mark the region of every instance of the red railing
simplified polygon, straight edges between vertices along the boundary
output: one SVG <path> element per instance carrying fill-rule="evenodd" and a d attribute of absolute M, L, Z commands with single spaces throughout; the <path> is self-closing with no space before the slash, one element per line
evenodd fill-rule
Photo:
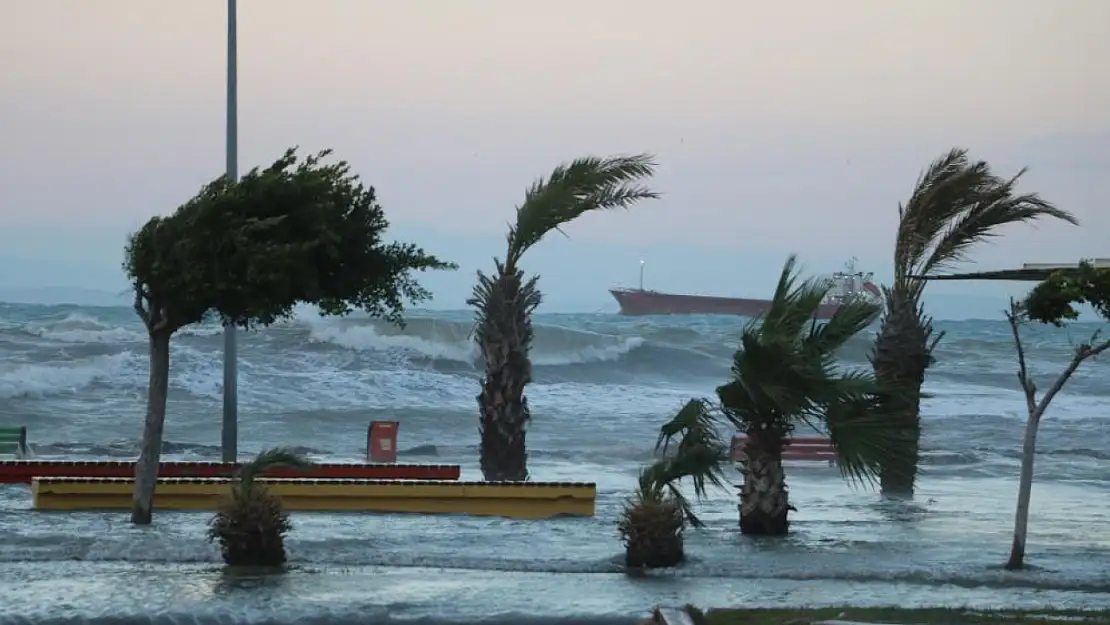
<path fill-rule="evenodd" d="M 834 464 L 836 460 L 835 448 L 828 437 L 793 437 L 788 439 L 782 454 L 783 460 L 820 461 Z M 745 456 L 746 435 L 737 433 L 732 439 L 731 448 L 733 460 L 737 462 L 744 462 Z"/>
<path fill-rule="evenodd" d="M 460 479 L 460 465 L 374 464 L 336 463 L 322 463 L 309 470 L 275 467 L 264 474 L 268 477 L 314 479 L 403 480 L 453 481 Z M 134 477 L 134 461 L 73 461 L 51 460 L 0 460 L 0 483 L 19 483 L 30 484 L 34 477 L 119 478 Z M 239 465 L 217 462 L 189 462 L 172 461 L 160 463 L 159 476 L 169 478 L 216 478 L 232 476 Z"/>

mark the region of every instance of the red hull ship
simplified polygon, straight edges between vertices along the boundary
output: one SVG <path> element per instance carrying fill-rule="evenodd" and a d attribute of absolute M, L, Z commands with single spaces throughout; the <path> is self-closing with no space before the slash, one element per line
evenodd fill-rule
<path fill-rule="evenodd" d="M 676 294 L 643 289 L 641 273 L 641 289 L 617 288 L 609 290 L 620 306 L 620 315 L 666 315 L 699 314 L 734 315 L 749 317 L 759 317 L 769 309 L 772 301 L 765 299 Z M 877 302 L 881 296 L 881 290 L 873 281 L 873 273 L 856 272 L 854 259 L 846 265 L 845 271 L 837 272 L 828 278 L 832 287 L 826 299 L 817 312 L 817 319 L 828 320 L 844 302 L 858 297 Z"/>

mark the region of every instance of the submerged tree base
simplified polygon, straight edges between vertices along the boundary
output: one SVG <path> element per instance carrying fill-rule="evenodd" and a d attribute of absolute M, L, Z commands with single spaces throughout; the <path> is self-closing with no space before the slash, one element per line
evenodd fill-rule
<path fill-rule="evenodd" d="M 247 489 L 233 488 L 230 496 L 221 503 L 209 529 L 210 538 L 219 543 L 224 561 L 229 565 L 252 567 L 280 567 L 286 563 L 286 552 L 284 546 L 284 536 L 291 526 L 280 500 L 261 486 L 257 485 Z"/>
<path fill-rule="evenodd" d="M 626 547 L 625 563 L 627 567 L 645 569 L 672 567 L 682 563 L 685 559 L 683 533 L 685 523 L 683 513 L 679 505 L 669 498 L 661 501 L 641 500 L 629 502 L 622 514 L 618 528 Z"/>
<path fill-rule="evenodd" d="M 742 534 L 756 536 L 780 536 L 787 535 L 789 531 L 788 508 L 779 513 L 768 513 L 758 509 L 749 512 L 745 515 L 744 506 L 740 505 L 740 529 Z"/>

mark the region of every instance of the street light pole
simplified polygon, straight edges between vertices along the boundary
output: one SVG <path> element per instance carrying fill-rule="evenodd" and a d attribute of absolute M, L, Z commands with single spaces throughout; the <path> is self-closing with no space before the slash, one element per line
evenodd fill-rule
<path fill-rule="evenodd" d="M 645 261 L 641 259 L 640 263 L 639 284 L 639 290 L 642 291 L 644 290 L 644 271 Z"/>
<path fill-rule="evenodd" d="M 237 334 L 235 325 L 226 325 L 224 331 L 223 381 L 222 459 L 225 462 L 235 462 L 237 458 Z M 227 31 L 226 140 L 226 175 L 231 180 L 237 180 L 237 0 L 228 0 Z"/>

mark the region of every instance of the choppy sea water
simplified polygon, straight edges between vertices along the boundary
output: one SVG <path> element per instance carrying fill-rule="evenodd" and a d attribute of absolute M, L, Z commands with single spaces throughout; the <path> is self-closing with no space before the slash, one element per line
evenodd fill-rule
<path fill-rule="evenodd" d="M 789 539 L 757 540 L 738 536 L 735 493 L 721 491 L 701 506 L 709 527 L 688 533 L 689 564 L 674 570 L 631 576 L 623 572 L 615 519 L 641 465 L 650 459 L 657 428 L 688 396 L 708 394 L 725 378 L 740 320 L 714 317 L 634 318 L 593 315 L 538 315 L 535 382 L 528 391 L 535 418 L 529 433 L 530 468 L 536 480 L 595 481 L 599 488 L 597 517 L 536 522 L 445 516 L 296 513 L 288 547 L 295 570 L 276 578 L 229 575 L 205 537 L 206 513 L 159 513 L 152 528 L 133 528 L 124 513 L 34 513 L 26 486 L 0 486 L 0 622 L 148 622 L 152 618 L 254 623 L 629 622 L 657 604 L 737 605 L 859 604 L 1107 607 L 1110 601 L 1110 368 L 1105 361 L 1086 364 L 1051 408 L 1040 433 L 1029 552 L 1033 570 L 1018 574 L 1000 570 L 1009 546 L 1023 418 L 1008 327 L 1001 321 L 941 322 L 948 335 L 939 347 L 924 408 L 925 454 L 918 496 L 911 502 L 883 501 L 871 490 L 851 488 L 826 466 L 789 469 L 792 502 L 797 506 Z M 278 327 L 240 336 L 240 438 L 244 455 L 272 445 L 296 445 L 320 459 L 355 461 L 364 458 L 366 422 L 384 418 L 400 420 L 400 445 L 405 461 L 461 463 L 465 479 L 477 479 L 477 374 L 468 313 L 413 313 L 404 332 L 366 319 L 322 320 L 310 314 Z M 135 455 L 143 417 L 146 377 L 145 335 L 130 309 L 0 305 L 0 424 L 27 425 L 37 455 L 76 458 L 125 458 Z M 219 458 L 221 379 L 220 328 L 200 327 L 183 331 L 174 341 L 165 450 L 170 458 Z M 1035 328 L 1027 334 L 1034 369 L 1045 387 L 1090 327 L 1066 332 Z M 848 365 L 866 365 L 867 336 L 842 354 Z"/>

